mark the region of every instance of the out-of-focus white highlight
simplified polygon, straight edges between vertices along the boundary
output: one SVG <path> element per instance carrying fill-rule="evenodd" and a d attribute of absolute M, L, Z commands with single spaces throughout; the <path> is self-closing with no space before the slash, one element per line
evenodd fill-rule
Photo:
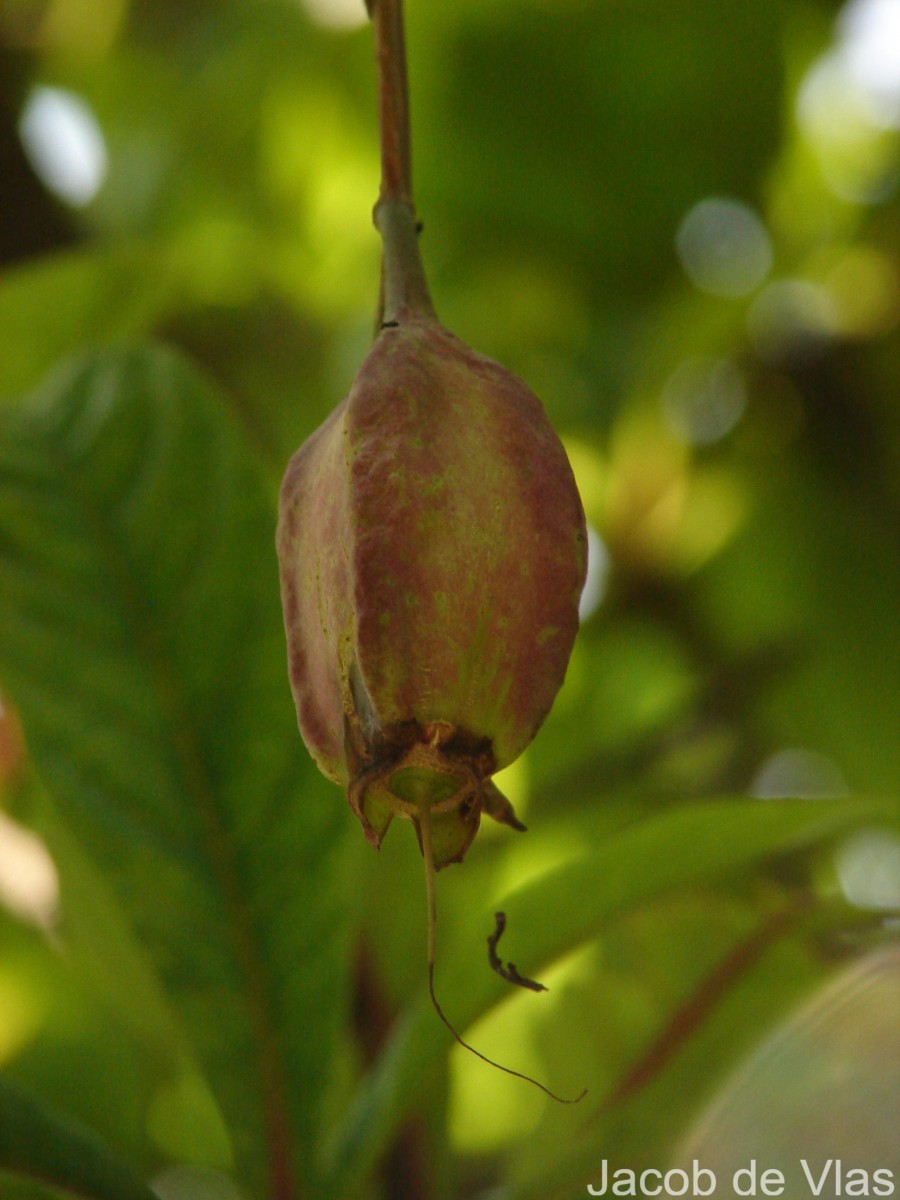
<path fill-rule="evenodd" d="M 302 0 L 302 6 L 316 23 L 335 30 L 351 30 L 364 25 L 369 18 L 363 0 Z"/>
<path fill-rule="evenodd" d="M 778 362 L 786 358 L 806 354 L 817 348 L 835 332 L 837 321 L 832 300 L 823 289 L 807 281 L 799 279 L 782 279 L 768 284 L 754 300 L 749 311 L 747 321 L 750 338 L 758 354 L 767 361 Z"/>
<path fill-rule="evenodd" d="M 823 754 L 803 748 L 788 748 L 777 753 L 764 762 L 754 779 L 751 789 L 752 794 L 763 799 L 796 798 L 820 799 L 840 797 L 849 791 L 838 766 Z"/>
<path fill-rule="evenodd" d="M 841 12 L 838 23 L 841 41 L 838 51 L 848 76 L 862 92 L 871 106 L 871 114 L 876 123 L 892 128 L 900 128 L 900 0 L 852 0 Z"/>
<path fill-rule="evenodd" d="M 900 910 L 900 838 L 890 830 L 863 830 L 846 840 L 838 850 L 836 864 L 841 887 L 848 901 L 857 907 L 876 910 Z"/>
<path fill-rule="evenodd" d="M 19 133 L 26 153 L 35 171 L 46 187 L 64 201 L 76 207 L 83 207 L 95 197 L 107 175 L 108 159 L 104 138 L 94 113 L 83 99 L 73 92 L 55 87 L 37 86 L 30 92 L 20 118 Z"/>
<path fill-rule="evenodd" d="M 900 130 L 900 0 L 849 0 L 838 17 L 833 45 L 813 62 L 797 90 L 796 121 L 816 152 L 825 181 L 836 196 L 855 204 L 883 203 L 896 189 L 897 177 L 891 139 L 884 136 L 885 131 Z"/>
<path fill-rule="evenodd" d="M 760 217 L 746 203 L 728 198 L 711 197 L 701 201 L 690 210 L 680 225 L 676 237 L 676 249 L 686 274 L 698 288 L 715 295 L 736 297 L 748 294 L 762 283 L 772 266 L 772 248 L 768 232 Z"/>
<path fill-rule="evenodd" d="M 607 588 L 610 560 L 609 552 L 596 530 L 588 523 L 587 530 L 587 573 L 579 604 L 579 619 L 584 622 L 597 610 L 603 599 Z"/>
<path fill-rule="evenodd" d="M 665 385 L 662 398 L 663 411 L 669 425 L 678 437 L 689 444 L 707 445 L 718 441 L 731 431 L 740 419 L 746 406 L 747 390 L 745 378 L 739 367 L 731 359 L 701 358 L 690 358 L 680 364 Z"/>
<path fill-rule="evenodd" d="M 23 919 L 45 929 L 53 926 L 59 902 L 59 884 L 56 868 L 48 851 L 39 838 L 0 812 L 0 903 Z"/>

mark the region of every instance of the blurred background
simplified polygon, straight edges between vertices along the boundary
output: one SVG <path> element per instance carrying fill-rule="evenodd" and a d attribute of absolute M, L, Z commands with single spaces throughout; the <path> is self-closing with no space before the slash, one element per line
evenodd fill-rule
<path fill-rule="evenodd" d="M 507 830 L 485 829 L 465 866 L 439 879 L 442 929 L 475 939 L 445 971 L 484 970 L 475 916 L 506 892 L 543 876 L 584 849 L 687 802 L 725 796 L 822 801 L 896 794 L 900 775 L 900 555 L 900 0 L 456 0 L 450 5 L 407 0 L 414 168 L 426 266 L 440 319 L 466 341 L 519 374 L 539 394 L 572 459 L 590 524 L 590 567 L 580 635 L 564 690 L 536 744 L 500 780 L 532 831 L 513 847 Z M 287 457 L 343 397 L 372 336 L 380 248 L 369 218 L 379 182 L 371 35 L 359 0 L 0 0 L 0 394 L 13 403 L 74 353 L 154 337 L 183 352 L 216 382 L 273 502 Z M 360 1197 L 576 1196 L 613 1146 L 624 1164 L 704 1160 L 726 1174 L 754 1156 L 767 1166 L 814 1155 L 900 1171 L 892 1118 L 898 1116 L 900 835 L 888 820 L 755 874 L 697 883 L 635 906 L 552 965 L 546 1002 L 512 995 L 472 1028 L 470 1041 L 553 1082 L 592 1085 L 577 1118 L 454 1050 L 421 1105 L 350 1194 Z M 172 1094 L 147 1096 L 128 1036 L 104 1032 L 99 1000 L 48 1001 L 67 984 L 33 938 L 53 941 L 58 892 L 53 858 L 32 831 L 22 793 L 35 785 L 12 694 L 0 672 L 0 884 L 0 1067 L 160 1174 L 160 1196 L 240 1196 L 213 1101 L 194 1078 L 192 1134 Z M 345 1017 L 322 1105 L 333 1125 L 422 981 L 424 904 L 415 839 L 399 828 L 373 856 L 347 815 L 348 924 Z M 838 908 L 828 921 L 783 907 L 811 887 Z M 70 1081 L 102 1064 L 114 1081 L 88 1096 Z M 316 802 L 342 809 L 340 794 L 312 781 Z M 10 1195 L 44 1195 L 36 1184 L 9 1183 Z M 791 1080 L 800 1100 L 772 1110 Z"/>

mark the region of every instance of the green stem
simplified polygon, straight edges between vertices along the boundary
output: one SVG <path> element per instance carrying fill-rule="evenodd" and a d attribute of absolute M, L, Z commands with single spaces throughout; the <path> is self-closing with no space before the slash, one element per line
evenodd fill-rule
<path fill-rule="evenodd" d="M 433 976 L 436 954 L 436 918 L 435 871 L 432 832 L 432 814 L 427 799 L 420 804 L 419 828 L 421 839 L 421 846 L 425 871 L 427 912 L 427 962 L 433 999 Z"/>
<path fill-rule="evenodd" d="M 374 215 L 375 224 L 381 235 L 383 248 L 382 281 L 382 325 L 402 320 L 404 316 L 415 315 L 436 318 L 418 246 L 418 228 L 414 209 L 412 204 L 398 197 L 382 197 L 376 205 Z"/>
<path fill-rule="evenodd" d="M 374 222 L 382 238 L 383 248 L 382 290 L 379 325 L 398 322 L 408 315 L 435 316 L 418 247 L 418 224 L 412 195 L 411 145 L 408 90 L 402 0 L 372 0 L 367 4 L 373 21 L 378 85 L 378 100 L 381 158 L 381 184 L 379 198 L 374 211 Z"/>

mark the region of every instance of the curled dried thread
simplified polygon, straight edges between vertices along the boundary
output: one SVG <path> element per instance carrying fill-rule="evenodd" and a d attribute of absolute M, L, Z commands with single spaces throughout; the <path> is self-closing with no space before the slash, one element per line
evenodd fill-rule
<path fill-rule="evenodd" d="M 532 1084 L 556 1102 L 563 1104 L 575 1104 L 581 1101 L 587 1093 L 587 1088 L 583 1089 L 577 1096 L 568 1098 L 559 1096 L 535 1078 L 499 1063 L 476 1049 L 468 1043 L 461 1037 L 445 1015 L 435 995 L 433 978 L 434 974 L 434 962 L 429 962 L 428 966 L 430 999 L 438 1016 L 451 1033 L 458 1044 L 487 1064 L 507 1074 Z"/>
<path fill-rule="evenodd" d="M 521 987 L 538 992 L 548 991 L 546 986 L 535 980 L 522 976 L 512 962 L 504 964 L 497 952 L 497 945 L 506 927 L 506 914 L 498 911 L 495 915 L 495 931 L 487 937 L 489 964 L 492 968 L 507 981 Z"/>
<path fill-rule="evenodd" d="M 428 979 L 430 1000 L 436 1013 L 458 1044 L 485 1063 L 509 1075 L 532 1084 L 558 1103 L 567 1105 L 579 1103 L 587 1093 L 586 1087 L 577 1096 L 568 1098 L 559 1096 L 535 1078 L 497 1062 L 476 1049 L 464 1040 L 443 1012 L 435 993 L 434 983 L 436 927 L 435 876 L 430 809 L 425 805 L 420 812 L 419 826 L 426 878 L 426 891 L 428 911 Z M 499 933 L 494 936 L 494 945 L 499 937 Z M 500 931 L 505 923 L 505 916 Z"/>

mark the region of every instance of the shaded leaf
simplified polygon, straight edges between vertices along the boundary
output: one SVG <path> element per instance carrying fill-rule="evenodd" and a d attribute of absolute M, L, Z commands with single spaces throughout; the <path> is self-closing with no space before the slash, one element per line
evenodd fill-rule
<path fill-rule="evenodd" d="M 692 962 L 676 974 L 685 989 L 659 1003 L 653 1027 L 638 1021 L 638 1030 L 608 1002 L 615 993 L 617 973 L 601 969 L 589 988 L 586 980 L 576 998 L 585 1021 L 567 1034 L 588 1044 L 600 1028 L 614 1044 L 624 1031 L 625 1053 L 609 1048 L 592 1061 L 607 1068 L 601 1088 L 584 1103 L 579 1137 L 572 1137 L 557 1113 L 545 1112 L 542 1126 L 544 1154 L 521 1147 L 511 1168 L 508 1200 L 562 1200 L 584 1189 L 585 1182 L 595 1179 L 603 1158 L 616 1165 L 655 1166 L 667 1163 L 670 1148 L 700 1104 L 721 1081 L 722 1075 L 794 1004 L 820 982 L 829 968 L 809 947 L 810 910 L 805 898 L 772 896 L 768 905 L 756 894 L 726 945 L 716 929 L 716 915 L 734 903 L 727 893 L 698 896 L 695 890 L 647 907 L 603 938 L 603 950 L 637 932 L 632 973 L 619 973 L 631 986 L 629 1014 L 640 1008 L 641 982 L 659 1002 L 660 959 L 677 945 Z M 690 926 L 666 918 L 681 902 L 695 901 L 699 932 L 706 944 L 690 936 Z M 640 917 L 646 918 L 647 939 L 640 938 Z"/>
<path fill-rule="evenodd" d="M 86 1130 L 50 1111 L 19 1087 L 0 1076 L 0 1169 L 52 1184 L 68 1192 L 95 1200 L 154 1200 L 155 1194 L 125 1163 Z"/>
<path fill-rule="evenodd" d="M 264 482 L 213 390 L 162 348 L 107 351 L 59 374 L 29 403 L 3 414 L 0 437 L 0 678 L 19 708 L 32 751 L 65 817 L 107 876 L 156 965 L 209 1077 L 232 1132 L 240 1177 L 255 1189 L 267 1173 L 276 1187 L 291 1188 L 295 1165 L 312 1157 L 318 1115 L 315 1097 L 325 1077 L 341 1012 L 343 907 L 340 896 L 344 811 L 314 773 L 299 742 L 287 684 L 273 545 L 274 518 Z"/>
<path fill-rule="evenodd" d="M 518 967 L 526 974 L 537 977 L 550 962 L 599 933 L 604 923 L 670 890 L 748 870 L 772 857 L 828 840 L 850 829 L 883 820 L 900 823 L 897 803 L 850 799 L 843 801 L 765 803 L 741 800 L 696 804 L 640 822 L 608 837 L 598 849 L 563 865 L 500 901 L 510 927 L 527 936 L 527 951 L 515 954 Z M 377 1067 L 364 1082 L 344 1124 L 331 1142 L 329 1196 L 348 1198 L 391 1134 L 395 1123 L 413 1101 L 439 1055 L 447 1049 L 448 1038 L 423 996 L 401 1023 Z M 493 928 L 492 912 L 471 921 L 472 941 L 439 950 L 438 987 L 443 1008 L 461 1030 L 493 1007 L 505 995 L 495 976 L 483 966 L 483 945 L 475 946 L 475 936 Z M 572 1080 L 574 1091 L 591 1080 Z"/>
<path fill-rule="evenodd" d="M 161 311 L 173 302 L 174 274 L 159 248 L 135 245 L 114 250 L 83 249 L 56 254 L 5 273 L 0 282 L 0 327 L 3 331 L 4 352 L 0 366 L 0 396 L 9 397 L 35 385 L 62 356 L 81 351 L 86 344 L 106 342 L 146 330 Z"/>

